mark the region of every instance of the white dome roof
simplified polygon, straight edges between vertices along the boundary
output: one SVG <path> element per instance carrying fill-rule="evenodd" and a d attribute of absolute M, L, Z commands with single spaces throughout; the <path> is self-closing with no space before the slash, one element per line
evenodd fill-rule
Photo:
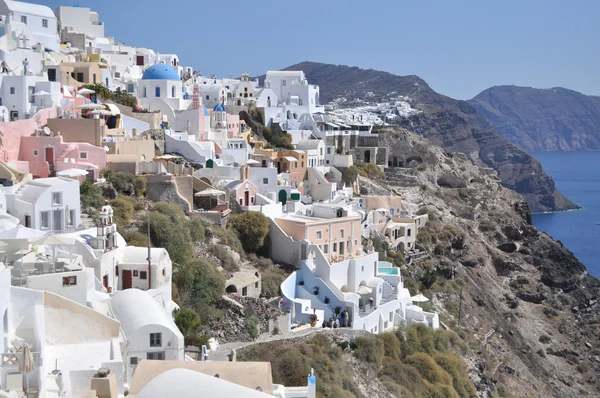
<path fill-rule="evenodd" d="M 136 395 L 136 398 L 163 398 L 167 397 L 188 398 L 231 398 L 235 397 L 256 398 L 263 398 L 274 397 L 268 392 L 262 392 L 250 389 L 221 379 L 217 377 L 212 376 L 186 369 L 178 368 L 166 371 L 153 379 Z"/>

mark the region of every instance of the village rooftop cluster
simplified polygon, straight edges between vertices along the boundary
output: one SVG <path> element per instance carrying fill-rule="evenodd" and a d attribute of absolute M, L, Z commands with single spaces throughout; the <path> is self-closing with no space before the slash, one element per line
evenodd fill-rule
<path fill-rule="evenodd" d="M 438 329 L 439 316 L 414 304 L 398 268 L 380 259 L 371 239 L 378 238 L 410 259 L 420 255 L 416 236 L 429 219 L 416 213 L 417 206 L 395 196 L 359 196 L 359 179 L 344 183 L 343 172 L 357 162 L 382 168 L 406 165 L 411 159 L 390 158 L 387 149 L 378 147 L 378 137 L 363 117 L 344 114 L 343 121 L 324 110 L 318 86 L 310 84 L 302 71 L 267 71 L 263 82 L 244 73 L 239 78 L 207 76 L 182 63 L 178 55 L 124 45 L 105 35 L 104 24 L 97 12 L 81 6 L 61 6 L 55 10 L 39 5 L 9 0 L 0 0 L 0 130 L 2 134 L 0 173 L 0 396 L 71 397 L 168 397 L 193 397 L 201 385 L 206 397 L 315 397 L 316 376 L 308 374 L 305 387 L 273 385 L 270 364 L 210 361 L 210 353 L 196 360 L 186 351 L 183 335 L 174 322 L 173 313 L 178 307 L 171 294 L 173 264 L 166 249 L 129 246 L 118 232 L 113 209 L 107 203 L 94 221 L 81 209 L 80 184 L 102 182 L 104 169 L 146 176 L 148 200 L 161 200 L 165 184 L 172 187 L 172 201 L 180 205 L 188 217 L 224 227 L 232 213 L 260 212 L 269 218 L 268 256 L 275 262 L 295 266 L 295 270 L 281 285 L 282 298 L 274 304 L 287 313 L 284 333 L 331 325 L 378 333 L 415 322 Z M 227 293 L 259 298 L 261 273 L 240 271 L 227 280 Z M 283 130 L 292 140 L 281 149 L 268 146 L 241 114 L 253 114 L 266 128 Z M 130 105 L 102 99 L 102 89 L 134 98 Z"/>

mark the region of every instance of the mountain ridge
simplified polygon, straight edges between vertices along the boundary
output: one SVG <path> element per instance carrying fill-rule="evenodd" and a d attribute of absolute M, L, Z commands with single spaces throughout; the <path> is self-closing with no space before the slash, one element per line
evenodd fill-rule
<path fill-rule="evenodd" d="M 401 126 L 441 145 L 448 150 L 463 153 L 477 165 L 494 168 L 498 173 L 504 186 L 517 191 L 527 199 L 533 211 L 560 211 L 578 207 L 556 190 L 553 180 L 544 172 L 540 163 L 520 148 L 510 142 L 495 130 L 488 121 L 477 113 L 476 109 L 466 101 L 452 99 L 436 92 L 422 79 L 416 75 L 402 76 L 370 69 L 305 61 L 288 67 L 282 70 L 303 70 L 309 82 L 321 86 L 321 100 L 325 103 L 341 97 L 349 99 L 368 99 L 373 102 L 389 100 L 392 93 L 412 98 L 411 106 L 423 112 L 402 121 Z"/>
<path fill-rule="evenodd" d="M 600 96 L 588 96 L 577 91 L 561 87 L 555 87 L 544 89 L 511 85 L 503 85 L 490 87 L 468 101 L 477 111 L 482 116 L 506 138 L 527 151 L 591 151 L 600 150 Z"/>

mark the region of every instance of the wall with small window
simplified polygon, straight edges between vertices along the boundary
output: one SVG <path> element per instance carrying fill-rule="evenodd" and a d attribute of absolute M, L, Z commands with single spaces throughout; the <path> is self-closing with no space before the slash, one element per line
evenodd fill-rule
<path fill-rule="evenodd" d="M 84 271 L 74 271 L 70 272 L 47 273 L 40 275 L 31 276 L 27 278 L 26 287 L 31 289 L 47 291 L 69 299 L 83 305 L 87 305 L 87 273 Z"/>

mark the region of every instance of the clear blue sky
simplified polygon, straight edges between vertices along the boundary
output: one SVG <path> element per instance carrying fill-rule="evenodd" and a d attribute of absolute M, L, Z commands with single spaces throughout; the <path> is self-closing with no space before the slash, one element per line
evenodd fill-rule
<path fill-rule="evenodd" d="M 177 53 L 183 64 L 193 66 L 204 74 L 214 73 L 220 76 L 238 76 L 245 70 L 252 75 L 263 74 L 266 70 L 282 68 L 306 60 L 378 69 L 401 75 L 416 74 L 423 78 L 437 91 L 455 98 L 466 99 L 493 85 L 511 84 L 541 88 L 560 86 L 600 96 L 600 0 L 576 0 L 567 2 L 555 0 L 410 0 L 309 0 L 299 1 L 275 0 L 208 2 L 194 0 L 146 1 L 120 0 L 80 0 L 80 4 L 98 12 L 105 23 L 106 34 L 130 45 L 152 48 L 162 53 Z M 29 0 L 55 8 L 59 5 L 74 5 L 78 0 Z"/>

